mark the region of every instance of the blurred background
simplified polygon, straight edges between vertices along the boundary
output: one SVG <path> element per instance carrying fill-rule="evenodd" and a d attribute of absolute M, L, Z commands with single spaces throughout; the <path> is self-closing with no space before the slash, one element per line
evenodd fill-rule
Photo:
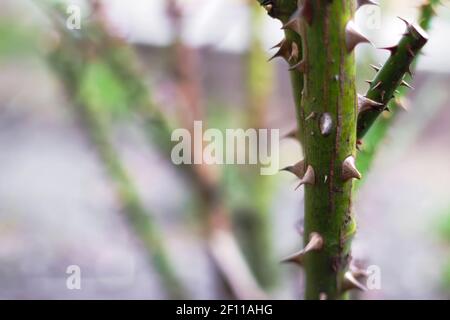
<path fill-rule="evenodd" d="M 303 194 L 291 175 L 260 176 L 258 166 L 173 166 L 170 157 L 170 135 L 174 127 L 192 129 L 193 120 L 202 120 L 208 128 L 274 128 L 287 135 L 297 125 L 286 62 L 280 61 L 266 62 L 273 53 L 270 49 L 283 38 L 280 22 L 270 19 L 254 0 L 116 0 L 94 1 L 2 0 L 0 4 L 0 299 L 157 299 L 174 298 L 215 299 L 222 298 L 241 299 L 256 298 L 293 299 L 302 298 L 302 272 L 298 267 L 279 264 L 281 258 L 301 248 Z M 383 116 L 381 122 L 390 124 L 381 136 L 376 155 L 365 158 L 366 178 L 358 185 L 355 206 L 359 228 L 352 255 L 360 267 L 379 266 L 381 273 L 381 288 L 354 296 L 359 299 L 446 299 L 450 297 L 450 120 L 450 47 L 446 41 L 450 30 L 450 4 L 443 0 L 429 28 L 430 40 L 418 62 L 412 90 L 405 91 L 408 112 L 398 111 Z M 396 44 L 406 26 L 396 16 L 417 20 L 422 0 L 384 1 L 379 10 L 368 5 L 357 12 L 357 24 L 375 45 L 358 48 L 358 91 L 364 93 L 374 72 L 370 65 L 384 63 L 388 53 L 375 49 Z M 293 138 L 281 140 L 280 168 L 292 165 L 302 158 L 301 146 Z M 75 265 L 81 269 L 81 290 L 67 289 L 68 267 Z M 70 30 L 66 25 L 73 11 L 67 11 L 71 4 L 81 9 L 81 29 Z"/>

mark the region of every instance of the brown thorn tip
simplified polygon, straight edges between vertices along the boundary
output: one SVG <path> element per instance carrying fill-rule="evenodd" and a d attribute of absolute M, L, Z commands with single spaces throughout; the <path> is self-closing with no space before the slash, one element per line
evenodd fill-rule
<path fill-rule="evenodd" d="M 279 47 L 279 50 L 268 60 L 269 62 L 276 58 L 281 57 L 283 57 L 287 62 L 291 54 L 292 47 L 289 41 L 285 40 L 284 39 L 281 43 L 274 47 L 275 48 Z"/>
<path fill-rule="evenodd" d="M 290 18 L 287 23 L 285 23 L 282 27 L 282 29 L 286 29 L 291 30 L 299 34 L 300 34 L 300 21 L 301 9 L 299 8 L 294 12 Z"/>
<path fill-rule="evenodd" d="M 292 166 L 289 166 L 283 169 L 280 170 L 282 171 L 286 171 L 292 173 L 298 177 L 300 179 L 302 179 L 304 177 L 305 173 L 305 161 L 303 160 L 299 161 L 299 162 Z"/>
<path fill-rule="evenodd" d="M 348 52 L 352 52 L 357 45 L 363 43 L 371 43 L 365 36 L 361 34 L 361 32 L 357 29 L 356 25 L 353 20 L 351 20 L 347 23 L 346 30 L 346 44 Z"/>
<path fill-rule="evenodd" d="M 378 48 L 382 50 L 386 50 L 390 51 L 391 55 L 393 55 L 397 52 L 398 48 L 398 46 L 396 45 L 394 46 L 388 47 Z"/>
<path fill-rule="evenodd" d="M 371 67 L 377 72 L 381 70 L 381 67 L 375 66 L 377 65 L 370 64 Z"/>
<path fill-rule="evenodd" d="M 280 47 L 282 46 L 283 42 L 287 41 L 284 39 L 282 40 L 274 46 L 269 49 L 281 48 Z"/>
<path fill-rule="evenodd" d="M 398 16 L 397 18 L 404 22 L 406 25 L 408 29 L 412 26 L 412 23 L 408 21 L 408 20 Z"/>
<path fill-rule="evenodd" d="M 351 179 L 361 179 L 362 177 L 361 173 L 357 170 L 355 163 L 355 159 L 354 156 L 348 156 L 344 161 L 342 167 L 342 177 L 343 181 L 347 181 Z"/>
<path fill-rule="evenodd" d="M 299 184 L 295 189 L 296 191 L 300 186 L 305 185 L 314 185 L 315 183 L 315 174 L 314 170 L 312 166 L 308 165 L 307 169 L 302 179 Z"/>

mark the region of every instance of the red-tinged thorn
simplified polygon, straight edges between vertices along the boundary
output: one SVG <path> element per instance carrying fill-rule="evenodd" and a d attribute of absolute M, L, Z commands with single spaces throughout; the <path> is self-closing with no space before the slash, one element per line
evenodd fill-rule
<path fill-rule="evenodd" d="M 371 42 L 358 30 L 356 25 L 353 20 L 351 20 L 347 23 L 346 28 L 346 44 L 348 52 L 352 52 L 357 45 L 363 43 L 367 43 L 371 44 Z"/>
<path fill-rule="evenodd" d="M 282 29 L 289 30 L 291 30 L 299 34 L 300 34 L 300 20 L 301 10 L 299 7 L 291 16 L 287 23 L 285 23 L 282 27 Z"/>
<path fill-rule="evenodd" d="M 276 58 L 281 57 L 285 59 L 287 61 L 289 58 L 291 54 L 291 49 L 292 47 L 289 41 L 285 40 L 283 41 L 282 41 L 279 47 L 279 50 L 268 60 L 269 62 Z"/>
<path fill-rule="evenodd" d="M 301 9 L 301 15 L 306 21 L 309 25 L 312 25 L 313 19 L 313 8 L 312 1 L 310 0 L 305 0 L 303 7 Z"/>

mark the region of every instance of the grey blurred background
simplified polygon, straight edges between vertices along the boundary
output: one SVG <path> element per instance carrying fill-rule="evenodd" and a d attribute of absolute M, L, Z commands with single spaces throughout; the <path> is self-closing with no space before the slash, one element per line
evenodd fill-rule
<path fill-rule="evenodd" d="M 141 243 L 122 216 L 122 209 L 100 160 L 77 120 L 59 80 L 48 68 L 44 57 L 55 36 L 48 18 L 33 0 L 3 0 L 0 4 L 0 299 L 51 299 L 132 299 L 165 298 L 152 265 L 147 260 Z M 357 296 L 362 299 L 448 299 L 450 290 L 450 190 L 450 48 L 446 37 L 450 33 L 449 4 L 444 1 L 429 33 L 430 40 L 421 58 L 413 85 L 416 89 L 408 93 L 409 111 L 401 113 L 395 121 L 356 199 L 356 208 L 359 228 L 352 255 L 367 265 L 378 265 L 381 270 L 383 288 Z M 110 32 L 124 39 L 135 50 L 143 80 L 152 90 L 152 99 L 167 108 L 168 114 L 177 114 L 173 80 L 168 70 L 170 47 L 178 40 L 191 48 L 195 54 L 203 104 L 212 110 L 240 110 L 246 104 L 245 59 L 251 40 L 251 11 L 248 0 L 180 0 L 182 33 L 176 34 L 163 0 L 102 1 Z M 191 299 L 212 299 L 224 297 L 201 238 L 203 234 L 192 220 L 190 187 L 156 150 L 146 142 L 142 132 L 128 121 L 117 121 L 113 131 L 115 143 L 135 183 L 146 207 L 150 208 L 162 232 L 172 263 L 188 289 Z M 276 283 L 266 290 L 268 296 L 279 300 L 301 297 L 302 273 L 297 268 L 278 264 L 279 259 L 302 245 L 296 227 L 302 215 L 302 192 L 293 190 L 296 182 L 291 177 L 281 174 L 273 178 L 269 208 L 273 237 L 274 264 L 278 274 Z M 404 26 L 397 16 L 415 19 L 420 1 L 382 1 L 379 29 L 366 24 L 373 11 L 360 10 L 356 21 L 377 47 L 392 45 L 399 39 Z M 281 60 L 273 63 L 274 80 L 267 110 L 267 125 L 287 133 L 296 123 L 286 65 Z M 365 77 L 371 77 L 368 61 L 383 63 L 387 54 L 368 45 L 358 49 L 360 93 L 366 90 Z M 261 19 L 259 36 L 268 57 L 272 46 L 283 37 L 278 23 L 265 16 Z M 300 159 L 301 148 L 295 141 L 283 140 L 281 146 L 281 168 Z M 82 271 L 82 290 L 68 290 L 66 268 L 70 265 L 79 265 Z M 82 11 L 85 19 L 89 19 L 89 11 Z"/>

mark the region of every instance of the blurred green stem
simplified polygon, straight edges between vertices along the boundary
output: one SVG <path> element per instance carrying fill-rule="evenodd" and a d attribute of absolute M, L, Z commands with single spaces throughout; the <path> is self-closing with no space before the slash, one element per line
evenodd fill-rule
<path fill-rule="evenodd" d="M 129 225 L 133 228 L 143 243 L 152 263 L 162 282 L 163 287 L 169 297 L 173 299 L 187 298 L 181 281 L 177 276 L 169 260 L 168 256 L 160 230 L 143 204 L 137 190 L 120 158 L 119 152 L 115 148 L 110 136 L 110 114 L 101 101 L 90 101 L 89 96 L 82 93 L 82 82 L 89 66 L 95 63 L 97 52 L 92 52 L 94 48 L 90 42 L 67 31 L 64 24 L 59 21 L 58 16 L 60 12 L 58 8 L 41 1 L 43 8 L 50 16 L 55 27 L 60 32 L 61 40 L 48 55 L 47 62 L 61 81 L 75 107 L 75 111 L 78 115 L 109 176 L 114 183 Z M 86 52 L 88 46 L 90 51 Z"/>

